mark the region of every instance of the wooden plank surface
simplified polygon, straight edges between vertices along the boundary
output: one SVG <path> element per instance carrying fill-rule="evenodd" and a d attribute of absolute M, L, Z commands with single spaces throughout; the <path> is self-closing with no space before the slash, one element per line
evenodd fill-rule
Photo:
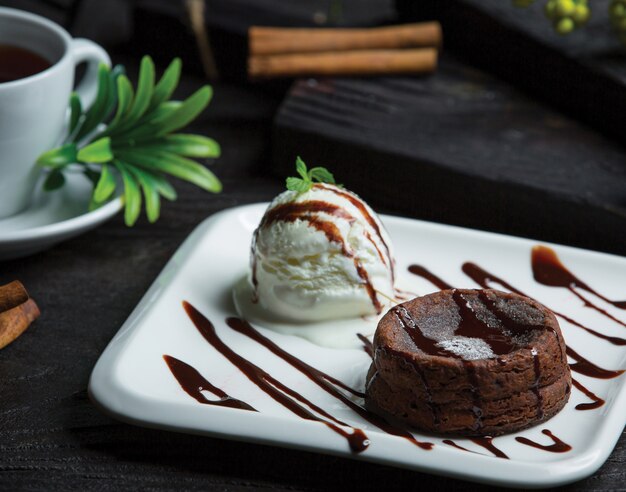
<path fill-rule="evenodd" d="M 326 166 L 334 171 L 338 179 L 375 204 L 391 211 L 420 218 L 618 253 L 626 255 L 626 152 L 618 145 L 585 127 L 530 100 L 511 87 L 449 57 L 444 57 L 439 71 L 431 77 L 359 79 L 308 79 L 295 82 L 275 118 L 272 167 L 277 177 L 293 172 L 294 156 L 299 155 L 311 165 Z"/>
<path fill-rule="evenodd" d="M 510 0 L 395 0 L 401 21 L 438 18 L 442 23 L 446 48 L 461 56 L 465 60 L 506 80 L 548 103 L 590 124 L 623 143 L 626 139 L 626 126 L 623 121 L 626 110 L 626 49 L 612 31 L 608 17 L 607 7 L 610 0 L 596 0 L 589 2 L 593 14 L 587 25 L 567 36 L 561 36 L 555 33 L 543 12 L 544 2 L 537 2 L 528 9 L 515 8 Z"/>

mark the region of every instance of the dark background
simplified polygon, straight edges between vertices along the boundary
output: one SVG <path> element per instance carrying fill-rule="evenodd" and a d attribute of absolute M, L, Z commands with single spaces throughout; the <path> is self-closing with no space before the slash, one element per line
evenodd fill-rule
<path fill-rule="evenodd" d="M 40 306 L 43 315 L 21 338 L 0 352 L 0 490 L 132 489 L 265 490 L 488 490 L 479 485 L 382 466 L 304 452 L 152 430 L 122 424 L 103 415 L 89 401 L 86 390 L 88 378 L 96 360 L 173 253 L 198 223 L 214 212 L 237 205 L 269 200 L 283 189 L 283 181 L 271 175 L 277 167 L 271 157 L 284 142 L 279 140 L 280 120 L 273 130 L 274 118 L 289 86 L 285 83 L 247 84 L 244 79 L 245 30 L 248 23 L 313 24 L 314 13 L 328 12 L 328 2 L 290 2 L 272 13 L 271 2 L 234 0 L 226 3 L 216 2 L 210 25 L 219 66 L 222 70 L 222 81 L 213 84 L 216 93 L 209 108 L 190 129 L 217 139 L 224 153 L 211 167 L 224 183 L 224 192 L 213 197 L 185 183 L 177 183 L 179 200 L 165 204 L 158 224 L 150 225 L 143 218 L 132 230 L 124 226 L 121 215 L 96 230 L 28 258 L 0 263 L 0 285 L 19 278 Z M 177 96 L 184 98 L 204 83 L 194 39 L 178 2 L 35 0 L 0 1 L 0 4 L 37 11 L 66 26 L 73 34 L 92 38 L 107 46 L 114 62 L 124 64 L 134 79 L 140 54 L 152 54 L 161 70 L 173 55 L 183 56 L 184 74 Z M 626 490 L 626 440 L 623 435 L 612 455 L 597 474 L 563 490 Z M 375 7 L 354 9 L 361 17 L 344 16 L 338 23 L 359 25 L 392 21 L 395 14 L 392 2 L 364 2 Z M 589 245 L 593 248 L 616 251 L 623 247 L 623 235 L 617 234 Z M 582 126 L 582 133 L 600 148 L 618 144 Z M 461 212 L 451 207 L 437 219 L 447 222 L 464 221 Z M 485 215 L 487 222 L 472 224 L 480 228 L 502 230 L 502 220 Z M 444 73 L 457 74 L 460 61 L 452 57 L 444 64 Z M 529 224 L 526 235 L 544 238 L 547 231 Z M 400 211 L 417 217 L 427 213 L 409 205 Z M 506 90 L 518 104 L 528 96 Z M 484 78 L 483 74 L 460 70 L 467 77 Z M 395 210 L 392 204 L 382 203 L 381 211 Z M 283 118 L 289 109 L 288 103 L 281 108 Z M 531 103 L 539 111 L 554 112 Z M 563 234 L 572 234 L 564 225 Z"/>

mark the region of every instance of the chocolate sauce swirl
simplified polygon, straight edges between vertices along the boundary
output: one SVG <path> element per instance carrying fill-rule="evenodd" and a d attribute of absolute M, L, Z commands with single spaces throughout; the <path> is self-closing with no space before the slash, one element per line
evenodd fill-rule
<path fill-rule="evenodd" d="M 588 285 L 575 276 L 563 265 L 555 251 L 548 247 L 540 245 L 533 247 L 531 261 L 534 279 L 541 284 L 549 286 L 566 288 L 582 301 L 585 307 L 593 309 L 602 315 L 623 326 L 626 327 L 626 323 L 590 301 L 590 300 L 579 293 L 576 288 L 586 291 L 593 294 L 608 303 L 620 309 L 626 309 L 626 301 L 613 301 L 608 299 L 589 287 Z"/>
<path fill-rule="evenodd" d="M 570 451 L 572 448 L 572 446 L 566 443 L 557 437 L 548 429 L 543 429 L 542 433 L 550 438 L 554 442 L 549 445 L 540 444 L 525 437 L 516 437 L 515 440 L 520 443 L 526 445 L 549 452 L 556 453 L 562 453 Z"/>
<path fill-rule="evenodd" d="M 374 350 L 372 342 L 365 336 L 360 333 L 357 333 L 357 336 L 362 343 L 363 345 L 363 349 L 373 360 L 374 354 Z"/>
<path fill-rule="evenodd" d="M 462 451 L 473 453 L 477 454 L 477 453 L 461 446 L 457 444 L 457 443 L 453 441 L 448 439 L 444 439 L 442 442 L 447 445 L 451 446 Z"/>
<path fill-rule="evenodd" d="M 506 459 L 510 459 L 507 455 L 499 449 L 493 444 L 493 437 L 487 436 L 482 437 L 476 437 L 469 439 L 474 443 L 486 449 L 496 456 L 496 457 Z"/>
<path fill-rule="evenodd" d="M 624 370 L 609 370 L 602 368 L 588 360 L 575 351 L 570 347 L 566 345 L 566 352 L 568 356 L 574 359 L 574 363 L 569 364 L 571 370 L 593 378 L 604 379 L 608 379 L 617 377 L 624 373 Z M 489 288 L 489 283 L 496 283 L 508 290 L 522 295 L 526 295 L 501 278 L 483 269 L 476 264 L 467 262 L 463 264 L 462 271 L 483 288 Z M 593 402 L 580 404 L 575 407 L 578 410 L 589 410 L 597 408 L 604 404 L 604 400 L 598 397 L 573 378 L 572 380 L 573 385 L 580 391 L 593 400 Z M 616 345 L 626 345 L 626 340 L 621 338 L 606 336 L 586 327 L 565 315 L 557 312 L 553 310 L 554 314 L 564 319 L 570 323 L 583 329 L 595 336 L 606 340 Z M 556 271 L 561 273 L 550 276 L 544 272 L 540 278 L 550 278 L 563 280 L 567 279 L 571 280 L 569 272 L 565 276 L 558 267 Z M 539 264 L 535 258 L 535 265 Z M 556 283 L 555 279 L 552 283 Z"/>
<path fill-rule="evenodd" d="M 582 403 L 578 404 L 575 408 L 582 411 L 588 410 L 592 410 L 600 407 L 605 404 L 605 400 L 599 397 L 592 392 L 578 381 L 572 378 L 572 384 L 580 391 L 593 401 L 589 403 Z"/>
<path fill-rule="evenodd" d="M 567 355 L 576 361 L 576 362 L 570 364 L 570 368 L 571 370 L 590 377 L 600 379 L 611 379 L 619 376 L 624 373 L 624 370 L 607 370 L 600 367 L 591 362 L 576 352 L 571 347 L 567 346 Z"/>
<path fill-rule="evenodd" d="M 351 388 L 335 378 L 313 367 L 287 352 L 272 341 L 264 336 L 247 322 L 238 318 L 228 318 L 227 323 L 232 329 L 250 338 L 289 364 L 303 374 L 323 390 L 346 405 L 369 423 L 388 433 L 408 440 L 415 445 L 427 451 L 433 447 L 433 443 L 417 441 L 408 431 L 389 424 L 381 418 L 369 412 L 336 389 L 338 387 L 359 397 L 364 397 L 365 395 Z"/>
<path fill-rule="evenodd" d="M 452 293 L 452 297 L 457 306 L 460 317 L 460 320 L 454 334 L 457 336 L 479 339 L 486 341 L 495 355 L 501 355 L 508 354 L 516 348 L 516 344 L 512 340 L 511 336 L 501 330 L 491 326 L 480 318 L 459 290 L 454 289 Z M 514 333 L 526 331 L 539 328 L 539 327 L 523 325 L 514 321 L 497 309 L 494 302 L 483 292 L 478 292 L 478 297 L 489 311 L 493 314 L 506 329 L 513 328 L 510 330 Z"/>
<path fill-rule="evenodd" d="M 531 261 L 534 279 L 538 282 L 547 286 L 567 288 L 573 292 L 575 287 L 584 290 L 592 294 L 606 302 L 620 309 L 626 309 L 626 301 L 614 301 L 607 298 L 592 288 L 586 283 L 577 277 L 563 265 L 555 251 L 551 248 L 541 245 L 537 245 L 532 250 Z M 596 307 L 589 303 L 591 307 Z"/>
<path fill-rule="evenodd" d="M 450 356 L 450 353 L 437 346 L 437 341 L 430 338 L 426 337 L 406 308 L 402 304 L 394 307 L 391 311 L 403 329 L 413 341 L 414 346 L 431 355 Z M 419 365 L 414 364 L 412 360 L 407 358 L 405 354 L 393 350 L 389 348 L 379 349 L 391 352 L 396 356 L 405 360 L 412 366 L 422 383 L 424 391 L 426 395 L 426 402 L 431 412 L 435 428 L 439 428 L 440 422 L 440 410 L 437 404 L 433 401 L 431 388 L 422 369 Z"/>
<path fill-rule="evenodd" d="M 359 198 L 348 192 L 339 189 L 335 187 L 330 187 L 323 184 L 316 184 L 315 187 L 322 188 L 335 194 L 342 197 L 347 200 L 360 211 L 361 215 L 365 219 L 375 232 L 386 251 L 387 258 L 391 267 L 392 277 L 392 282 L 395 274 L 394 269 L 394 259 L 391 253 L 390 247 L 384 238 L 379 225 L 377 221 L 368 208 Z"/>
<path fill-rule="evenodd" d="M 453 287 L 449 284 L 428 270 L 424 266 L 413 264 L 408 267 L 409 272 L 415 275 L 422 277 L 441 290 L 452 289 Z"/>
<path fill-rule="evenodd" d="M 346 439 L 353 452 L 362 452 L 369 446 L 369 440 L 362 430 L 353 428 L 328 413 L 251 362 L 237 354 L 219 338 L 212 323 L 190 304 L 184 301 L 183 306 L 188 315 L 199 332 L 204 338 L 211 345 L 236 367 L 253 383 L 277 402 L 301 418 L 322 423 L 332 430 Z M 326 418 L 324 420 L 301 405 L 305 405 L 318 414 Z M 343 427 L 351 428 L 352 432 L 346 431 Z"/>
<path fill-rule="evenodd" d="M 494 283 L 499 285 L 512 292 L 529 297 L 521 291 L 510 284 L 501 278 L 483 269 L 474 263 L 467 262 L 462 265 L 463 272 L 483 288 L 489 288 L 489 283 Z M 605 340 L 612 344 L 621 346 L 626 344 L 626 339 L 618 337 L 608 336 L 594 330 L 567 316 L 548 307 L 555 315 L 565 320 L 575 326 L 584 330 L 594 336 Z"/>
<path fill-rule="evenodd" d="M 183 307 L 204 339 L 241 371 L 253 383 L 276 401 L 303 419 L 312 420 L 322 423 L 346 439 L 352 451 L 361 453 L 369 446 L 369 440 L 362 430 L 353 428 L 334 417 L 273 377 L 262 369 L 240 356 L 221 340 L 211 322 L 187 302 L 183 302 Z M 423 449 L 432 449 L 433 444 L 416 440 L 409 432 L 388 423 L 376 415 L 370 413 L 347 397 L 339 389 L 360 397 L 364 395 L 337 379 L 309 365 L 293 356 L 265 337 L 248 323 L 238 318 L 228 318 L 227 323 L 230 328 L 258 343 L 302 373 L 326 392 L 333 396 L 353 410 L 366 420 L 389 434 L 404 438 Z M 164 359 L 182 389 L 198 402 L 204 404 L 256 411 L 252 406 L 231 396 L 205 379 L 195 368 L 169 355 L 163 355 Z M 564 452 L 571 448 L 547 431 L 543 431 L 553 439 L 554 444 L 549 446 L 540 445 L 524 438 L 518 438 L 518 442 L 554 452 Z M 488 450 L 497 457 L 508 459 L 508 456 L 494 445 L 492 436 L 470 438 L 476 444 Z M 443 442 L 460 450 L 473 452 L 449 440 Z M 400 318 L 411 324 L 412 319 L 408 313 L 399 313 Z M 217 396 L 219 400 L 212 400 L 203 395 L 204 390 Z M 301 405 L 305 405 L 326 419 L 320 418 Z M 349 432 L 341 427 L 349 427 L 353 432 Z"/>
<path fill-rule="evenodd" d="M 163 358 L 172 373 L 184 391 L 201 404 L 226 407 L 252 411 L 258 411 L 248 404 L 232 397 L 225 392 L 208 381 L 193 367 L 186 363 L 170 355 L 163 355 Z M 217 396 L 220 400 L 209 400 L 202 392 L 207 391 Z"/>

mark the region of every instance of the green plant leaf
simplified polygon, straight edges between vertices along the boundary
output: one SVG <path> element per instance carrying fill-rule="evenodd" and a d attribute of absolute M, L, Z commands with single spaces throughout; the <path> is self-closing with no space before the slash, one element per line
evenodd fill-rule
<path fill-rule="evenodd" d="M 142 59 L 139 73 L 139 77 L 137 89 L 133 103 L 125 119 L 124 124 L 125 127 L 130 127 L 142 117 L 148 107 L 152 98 L 154 87 L 155 70 L 153 60 L 148 56 L 144 56 Z"/>
<path fill-rule="evenodd" d="M 125 75 L 120 75 L 117 80 L 117 87 L 118 101 L 116 113 L 104 134 L 110 134 L 120 125 L 129 109 L 131 107 L 134 96 L 132 85 L 129 80 Z"/>
<path fill-rule="evenodd" d="M 70 99 L 70 121 L 68 130 L 68 134 L 71 135 L 73 134 L 79 122 L 80 118 L 82 114 L 82 107 L 81 103 L 80 98 L 76 92 L 72 92 Z"/>
<path fill-rule="evenodd" d="M 115 190 L 117 185 L 115 177 L 111 172 L 110 167 L 106 164 L 102 166 L 102 171 L 93 193 L 93 201 L 99 204 L 104 202 L 111 197 Z"/>
<path fill-rule="evenodd" d="M 317 182 L 324 183 L 335 184 L 335 179 L 332 173 L 325 168 L 321 167 L 316 167 L 309 170 L 308 174 L 312 180 L 319 181 Z"/>
<path fill-rule="evenodd" d="M 78 151 L 77 156 L 78 161 L 85 163 L 106 163 L 113 159 L 114 155 L 111 149 L 111 140 L 108 136 L 97 140 L 84 147 Z"/>
<path fill-rule="evenodd" d="M 145 140 L 137 142 L 134 146 L 129 148 L 135 148 L 139 150 L 161 150 L 175 153 L 186 157 L 207 158 L 215 158 L 220 156 L 221 152 L 219 144 L 214 140 L 205 136 L 190 134 L 174 134 L 152 140 Z"/>
<path fill-rule="evenodd" d="M 44 182 L 43 187 L 45 191 L 52 191 L 57 189 L 61 187 L 65 184 L 65 178 L 60 168 L 56 168 L 49 172 Z"/>
<path fill-rule="evenodd" d="M 98 68 L 98 91 L 93 105 L 85 112 L 77 95 L 73 94 L 70 99 L 70 122 L 68 136 L 70 143 L 44 153 L 38 159 L 38 165 L 52 169 L 45 184 L 47 190 L 64 185 L 63 168 L 70 164 L 82 167 L 82 172 L 93 184 L 90 210 L 98 207 L 113 196 L 122 178 L 125 213 L 125 223 L 130 226 L 136 222 L 142 207 L 142 194 L 149 222 L 154 222 L 160 215 L 161 198 L 175 200 L 178 195 L 168 179 L 168 175 L 190 182 L 210 192 L 221 192 L 222 185 L 218 178 L 200 163 L 188 158 L 212 158 L 220 156 L 221 150 L 217 141 L 204 136 L 184 133 L 171 134 L 188 124 L 202 112 L 212 98 L 212 89 L 208 86 L 202 87 L 184 101 L 169 101 L 178 84 L 181 71 L 181 61 L 174 58 L 156 85 L 153 60 L 147 56 L 142 59 L 136 92 L 124 72 L 124 66 L 117 65 L 111 69 L 102 64 Z M 105 131 L 99 131 L 99 125 L 111 119 Z"/>
<path fill-rule="evenodd" d="M 128 166 L 128 168 L 136 178 L 140 184 L 143 191 L 146 210 L 146 215 L 150 223 L 154 223 L 159 218 L 160 212 L 160 199 L 158 190 L 156 184 L 152 178 L 152 174 L 148 172 L 133 166 Z"/>
<path fill-rule="evenodd" d="M 136 223 L 140 213 L 142 200 L 139 185 L 124 163 L 118 160 L 115 160 L 114 164 L 121 174 L 124 185 L 124 195 L 125 213 L 124 211 L 125 224 L 130 227 Z"/>
<path fill-rule="evenodd" d="M 103 121 L 107 107 L 109 106 L 109 99 L 112 95 L 110 72 L 109 68 L 102 62 L 98 68 L 98 93 L 95 102 L 87 112 L 84 119 L 73 140 L 78 142 L 95 130 L 99 124 Z"/>
<path fill-rule="evenodd" d="M 192 121 L 204 110 L 211 100 L 212 94 L 212 90 L 210 86 L 204 86 L 198 90 L 183 102 L 183 104 L 173 113 L 163 118 L 152 122 L 153 124 L 158 125 L 158 135 L 164 135 L 177 130 L 187 125 Z"/>
<path fill-rule="evenodd" d="M 37 161 L 37 165 L 44 167 L 54 168 L 63 167 L 69 164 L 75 163 L 77 159 L 77 149 L 75 143 L 69 143 L 60 147 L 47 151 L 40 155 Z"/>
<path fill-rule="evenodd" d="M 125 74 L 125 70 L 124 66 L 118 64 L 113 67 L 110 71 L 109 75 L 110 79 L 110 92 L 107 105 L 104 114 L 104 118 L 108 119 L 115 108 L 116 108 L 118 100 L 118 86 L 117 82 L 120 77 Z"/>
<path fill-rule="evenodd" d="M 179 58 L 175 58 L 164 72 L 162 77 L 155 87 L 148 111 L 151 111 L 170 98 L 178 85 L 181 72 L 182 64 L 181 60 Z"/>
<path fill-rule="evenodd" d="M 221 155 L 221 149 L 219 144 L 213 139 L 201 135 L 189 134 L 174 134 L 164 137 L 165 143 L 168 150 L 187 157 L 195 157 L 216 158 Z"/>
<path fill-rule="evenodd" d="M 160 195 L 170 201 L 175 201 L 177 198 L 177 193 L 173 186 L 169 182 L 166 178 L 161 175 L 153 175 L 157 189 Z"/>
<path fill-rule="evenodd" d="M 148 169 L 156 170 L 190 182 L 210 192 L 217 193 L 222 190 L 222 185 L 218 178 L 210 171 L 206 168 L 194 161 L 172 153 L 160 151 L 133 151 L 129 152 L 119 151 L 119 157 L 130 164 Z"/>
<path fill-rule="evenodd" d="M 178 101 L 169 101 L 163 103 L 151 113 L 146 115 L 131 128 L 116 131 L 116 141 L 123 145 L 135 145 L 136 141 L 141 140 L 158 138 L 158 134 L 160 122 L 166 119 L 172 115 L 181 107 L 183 103 Z"/>
<path fill-rule="evenodd" d="M 303 160 L 298 156 L 297 155 L 296 162 L 296 169 L 297 173 L 301 176 L 304 181 L 308 181 L 311 179 L 310 178 L 307 172 L 307 167 Z"/>
<path fill-rule="evenodd" d="M 181 108 L 184 102 L 178 101 L 167 101 L 160 104 L 153 112 L 147 122 L 151 124 L 158 124 L 168 118 Z"/>

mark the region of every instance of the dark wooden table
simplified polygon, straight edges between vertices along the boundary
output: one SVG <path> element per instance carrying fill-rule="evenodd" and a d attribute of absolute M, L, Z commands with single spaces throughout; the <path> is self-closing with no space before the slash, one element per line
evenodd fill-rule
<path fill-rule="evenodd" d="M 489 489 L 475 484 L 356 461 L 310 453 L 141 428 L 120 423 L 102 414 L 90 401 L 86 391 L 89 375 L 98 357 L 176 249 L 198 223 L 211 214 L 228 207 L 270 199 L 284 188 L 279 180 L 267 177 L 271 120 L 280 99 L 261 88 L 216 85 L 214 101 L 193 129 L 216 138 L 223 146 L 223 155 L 213 167 L 224 183 L 224 193 L 213 196 L 180 183 L 178 202 L 165 205 L 160 222 L 151 226 L 144 219 L 131 229 L 127 229 L 120 216 L 94 231 L 29 258 L 0 263 L 0 284 L 20 278 L 40 305 L 43 315 L 22 337 L 0 352 L 0 490 L 177 489 L 208 490 L 444 490 L 472 491 Z M 565 490 L 626 490 L 626 439 L 623 435 L 611 457 L 596 475 Z M 190 94 L 202 81 L 186 74 L 179 95 Z"/>

